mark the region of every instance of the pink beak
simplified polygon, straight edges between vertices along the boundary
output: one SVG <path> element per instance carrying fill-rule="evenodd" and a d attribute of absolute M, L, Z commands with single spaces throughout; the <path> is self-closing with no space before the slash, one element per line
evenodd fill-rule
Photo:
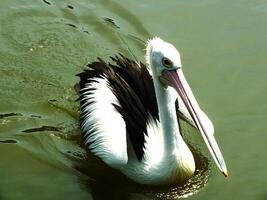
<path fill-rule="evenodd" d="M 216 141 L 212 133 L 208 132 L 207 127 L 203 121 L 200 112 L 202 112 L 189 86 L 184 76 L 181 68 L 180 68 L 176 70 L 165 70 L 162 72 L 162 76 L 160 76 L 160 81 L 165 84 L 174 88 L 177 92 L 181 98 L 187 109 L 190 115 L 196 126 L 200 132 L 216 164 L 225 177 L 229 176 L 228 175 L 226 165 L 223 157 Z"/>

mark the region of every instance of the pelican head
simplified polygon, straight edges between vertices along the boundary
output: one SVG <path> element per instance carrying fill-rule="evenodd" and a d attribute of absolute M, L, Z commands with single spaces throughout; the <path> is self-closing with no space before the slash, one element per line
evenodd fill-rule
<path fill-rule="evenodd" d="M 161 76 L 162 72 L 165 70 L 176 70 L 182 67 L 180 57 L 180 55 L 177 49 L 171 44 L 163 41 L 162 39 L 158 38 L 154 38 L 148 42 L 147 49 L 147 59 L 150 64 L 150 68 L 151 67 L 154 75 L 154 72 L 157 76 Z"/>
<path fill-rule="evenodd" d="M 146 56 L 147 61 L 152 72 L 153 79 L 160 84 L 154 87 L 159 87 L 166 88 L 171 87 L 175 89 L 178 94 L 178 100 L 183 103 L 187 111 L 189 116 L 192 120 L 194 124 L 199 131 L 213 158 L 216 164 L 222 173 L 226 176 L 228 176 L 226 166 L 223 157 L 215 139 L 213 135 L 213 131 L 214 131 L 212 123 L 206 115 L 201 109 L 194 96 L 186 80 L 182 71 L 182 67 L 179 53 L 175 47 L 171 44 L 166 42 L 159 38 L 154 38 L 148 42 Z"/>

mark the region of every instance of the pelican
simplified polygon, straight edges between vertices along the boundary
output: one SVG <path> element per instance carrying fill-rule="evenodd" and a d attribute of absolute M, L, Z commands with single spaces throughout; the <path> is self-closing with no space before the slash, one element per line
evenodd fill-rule
<path fill-rule="evenodd" d="M 227 169 L 222 155 L 213 134 L 214 130 L 212 123 L 206 114 L 202 111 L 189 86 L 182 71 L 182 67 L 179 52 L 173 45 L 157 37 L 147 41 L 145 57 L 148 67 L 141 63 L 136 62 L 120 55 L 111 58 L 114 64 L 108 63 L 99 58 L 88 66 L 82 73 L 78 74 L 80 80 L 76 87 L 79 95 L 80 105 L 80 123 L 85 145 L 92 153 L 100 158 L 109 166 L 118 170 L 137 183 L 148 185 L 169 185 L 187 181 L 195 172 L 195 161 L 192 153 L 181 135 L 181 129 L 176 113 L 182 113 L 197 129 L 203 138 L 216 164 L 222 173 L 227 176 Z"/>

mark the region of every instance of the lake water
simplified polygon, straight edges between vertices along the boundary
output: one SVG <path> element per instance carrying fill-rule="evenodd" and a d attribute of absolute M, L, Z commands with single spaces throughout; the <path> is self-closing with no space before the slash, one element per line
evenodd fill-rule
<path fill-rule="evenodd" d="M 0 200 L 30 199 L 176 199 L 181 198 L 192 200 L 222 199 L 267 200 L 267 156 L 266 152 L 267 136 L 267 88 L 267 47 L 267 2 L 260 0 L 249 1 L 245 0 L 226 1 L 212 0 L 151 1 L 145 0 L 130 1 L 86 0 L 75 1 L 65 0 L 1 0 L 0 5 L 0 168 Z M 78 105 L 73 87 L 78 80 L 75 75 L 83 70 L 86 64 L 100 57 L 106 59 L 110 56 L 119 53 L 144 61 L 144 41 L 154 36 L 158 36 L 174 44 L 180 51 L 185 74 L 200 104 L 213 121 L 217 140 L 227 163 L 230 177 L 225 180 L 206 153 L 203 158 L 207 168 L 188 187 L 158 188 L 145 188 L 141 186 L 133 186 L 96 159 L 86 155 L 79 142 Z M 196 142 L 201 146 L 202 141 L 197 138 Z M 85 168 L 83 162 L 91 163 Z"/>

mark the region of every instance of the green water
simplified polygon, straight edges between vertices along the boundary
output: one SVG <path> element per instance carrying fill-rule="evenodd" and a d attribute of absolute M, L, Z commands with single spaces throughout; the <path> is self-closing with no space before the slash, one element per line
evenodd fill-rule
<path fill-rule="evenodd" d="M 1 0 L 0 5 L 0 159 L 0 200 L 23 199 L 177 199 L 181 197 L 191 200 L 224 199 L 263 200 L 267 199 L 267 155 L 265 151 L 267 139 L 267 115 L 266 92 L 267 64 L 266 60 L 267 48 L 267 2 L 258 0 L 253 1 L 243 0 L 228 1 L 209 0 L 199 1 L 195 0 L 169 1 L 114 1 L 102 0 L 96 1 L 82 0 L 78 1 L 48 0 Z M 226 180 L 210 162 L 208 169 L 200 179 L 204 179 L 201 187 L 181 195 L 176 188 L 153 190 L 132 189 L 131 186 L 122 186 L 116 178 L 105 184 L 105 180 L 94 178 L 93 174 L 104 174 L 108 170 L 91 157 L 91 177 L 82 173 L 78 166 L 83 162 L 85 154 L 79 144 L 78 105 L 73 87 L 77 80 L 76 74 L 83 70 L 85 65 L 97 57 L 106 58 L 120 52 L 132 58 L 136 57 L 143 61 L 144 41 L 155 35 L 159 36 L 175 45 L 180 50 L 185 74 L 200 104 L 213 121 L 217 140 L 222 150 L 229 169 L 230 177 Z"/>

